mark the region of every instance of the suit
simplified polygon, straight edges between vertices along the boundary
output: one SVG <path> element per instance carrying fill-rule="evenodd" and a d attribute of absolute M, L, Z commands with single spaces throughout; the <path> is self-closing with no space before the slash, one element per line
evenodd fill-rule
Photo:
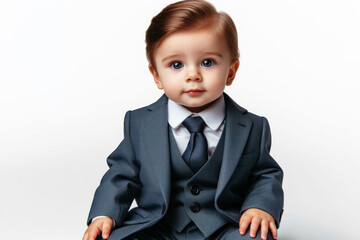
<path fill-rule="evenodd" d="M 168 137 L 167 106 L 167 98 L 164 94 L 159 100 L 149 106 L 132 111 L 126 112 L 124 123 L 124 139 L 114 152 L 106 159 L 109 167 L 96 191 L 88 219 L 88 225 L 95 216 L 105 215 L 114 219 L 117 225 L 111 234 L 109 239 L 121 239 L 133 233 L 152 226 L 163 218 L 169 206 L 171 184 L 170 155 Z M 231 222 L 238 222 L 243 211 L 249 208 L 259 208 L 272 215 L 279 227 L 283 206 L 283 198 L 282 183 L 283 173 L 280 167 L 269 154 L 271 143 L 270 127 L 267 120 L 263 117 L 256 116 L 238 105 L 228 96 L 224 94 L 226 106 L 226 118 L 223 156 L 215 196 L 214 203 L 216 210 Z M 138 207 L 127 211 L 135 197 Z"/>

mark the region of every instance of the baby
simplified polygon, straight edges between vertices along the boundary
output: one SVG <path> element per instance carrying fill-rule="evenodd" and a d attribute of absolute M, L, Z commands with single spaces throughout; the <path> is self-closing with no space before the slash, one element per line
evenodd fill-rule
<path fill-rule="evenodd" d="M 124 139 L 114 152 L 106 159 L 109 167 L 96 191 L 88 219 L 89 226 L 84 235 L 84 240 L 105 239 L 250 239 L 276 239 L 283 208 L 282 170 L 269 153 L 271 142 L 270 128 L 267 119 L 251 113 L 237 104 L 224 92 L 225 86 L 231 86 L 239 67 L 239 54 L 236 28 L 232 20 L 226 13 L 218 12 L 210 3 L 200 0 L 187 0 L 170 4 L 154 17 L 146 33 L 146 50 L 150 71 L 158 88 L 164 91 L 164 95 L 153 104 L 126 113 L 124 123 Z M 129 211 L 130 206 L 135 198 L 137 206 Z"/>

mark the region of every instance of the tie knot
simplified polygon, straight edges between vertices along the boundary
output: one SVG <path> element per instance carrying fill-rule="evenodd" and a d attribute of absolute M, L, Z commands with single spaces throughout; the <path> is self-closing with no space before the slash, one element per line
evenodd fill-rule
<path fill-rule="evenodd" d="M 201 117 L 197 116 L 198 117 L 190 117 L 186 118 L 183 122 L 183 124 L 191 134 L 192 133 L 202 132 L 205 126 L 205 122 L 204 121 Z"/>

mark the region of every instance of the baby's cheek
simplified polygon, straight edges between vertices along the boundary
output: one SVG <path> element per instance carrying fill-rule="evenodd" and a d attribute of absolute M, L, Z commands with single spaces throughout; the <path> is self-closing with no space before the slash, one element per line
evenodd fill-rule
<path fill-rule="evenodd" d="M 212 94 L 217 95 L 221 95 L 224 90 L 225 86 L 225 84 L 223 83 L 217 82 L 215 83 L 214 83 L 210 85 L 209 84 L 208 91 L 210 91 Z"/>
<path fill-rule="evenodd" d="M 171 97 L 176 98 L 179 94 L 179 90 L 177 90 L 174 88 L 167 88 L 166 91 L 170 98 Z"/>

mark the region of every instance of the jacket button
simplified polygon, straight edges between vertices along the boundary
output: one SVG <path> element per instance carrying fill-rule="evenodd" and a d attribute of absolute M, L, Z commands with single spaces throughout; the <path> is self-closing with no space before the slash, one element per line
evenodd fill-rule
<path fill-rule="evenodd" d="M 166 207 L 163 203 L 162 207 L 162 211 L 161 214 L 164 214 L 166 209 Z"/>
<path fill-rule="evenodd" d="M 198 186 L 192 186 L 190 191 L 192 191 L 190 192 L 194 195 L 198 195 L 200 192 L 200 190 Z"/>
<path fill-rule="evenodd" d="M 200 205 L 197 203 L 192 203 L 190 206 L 190 210 L 195 213 L 199 212 L 201 209 Z"/>

